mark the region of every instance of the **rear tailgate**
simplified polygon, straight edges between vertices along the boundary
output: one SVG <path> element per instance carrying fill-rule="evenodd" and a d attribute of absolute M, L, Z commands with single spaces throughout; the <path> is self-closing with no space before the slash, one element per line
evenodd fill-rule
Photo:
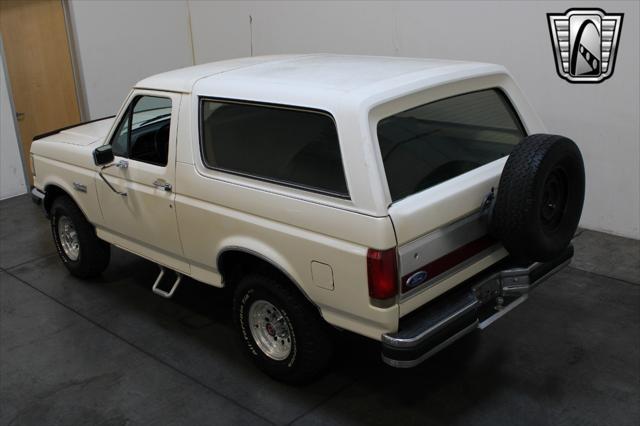
<path fill-rule="evenodd" d="M 489 236 L 486 210 L 482 210 L 483 203 L 498 186 L 500 176 L 508 155 L 516 144 L 526 135 L 526 130 L 505 92 L 498 88 L 488 88 L 447 97 L 398 112 L 378 121 L 376 130 L 389 191 L 392 202 L 388 210 L 394 225 L 399 249 L 399 275 L 401 279 L 400 315 L 404 315 L 503 258 L 507 254 L 499 243 Z"/>
<path fill-rule="evenodd" d="M 400 315 L 405 315 L 506 256 L 506 252 L 499 243 L 489 237 L 486 211 L 482 211 L 482 205 L 494 187 L 496 189 L 506 158 L 485 165 L 392 204 L 389 210 L 398 241 L 399 274 L 401 278 Z"/>

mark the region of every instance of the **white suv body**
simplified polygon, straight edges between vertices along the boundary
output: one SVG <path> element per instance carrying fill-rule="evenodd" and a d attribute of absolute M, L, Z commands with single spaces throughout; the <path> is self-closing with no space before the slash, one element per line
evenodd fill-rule
<path fill-rule="evenodd" d="M 502 156 L 410 194 L 393 197 L 379 141 L 379 124 L 389 117 L 428 104 L 466 94 L 492 91 L 504 99 L 525 135 L 545 132 L 545 128 L 504 67 L 490 64 L 439 60 L 318 54 L 257 57 L 211 63 L 160 74 L 140 81 L 132 90 L 116 116 L 60 131 L 33 141 L 34 193 L 50 207 L 54 195 L 64 193 L 75 202 L 94 229 L 98 238 L 200 282 L 221 288 L 227 284 L 225 263 L 241 253 L 261 259 L 278 270 L 294 284 L 328 324 L 377 340 L 398 332 L 400 319 L 505 258 L 508 252 L 495 240 L 456 261 L 435 277 L 408 275 L 487 234 L 481 207 L 499 181 L 507 156 Z M 222 153 L 218 147 L 207 155 L 209 141 L 227 134 L 238 114 L 259 116 L 261 108 L 271 109 L 275 118 L 291 111 L 297 121 L 334 123 L 345 184 L 340 191 L 327 190 L 329 182 L 342 181 L 334 172 L 317 187 L 208 164 L 228 157 L 231 163 L 244 157 L 258 171 L 288 155 L 284 150 L 272 159 L 268 151 Z M 135 110 L 141 97 L 164 103 L 156 109 L 164 113 L 150 120 L 170 120 L 162 132 L 154 134 L 155 145 L 168 132 L 166 159 L 143 161 L 116 153 L 117 138 L 131 127 L 129 137 L 148 120 L 144 109 Z M 392 249 L 395 254 L 397 291 L 384 301 L 370 297 L 368 254 Z M 103 169 L 103 180 L 91 154 L 95 148 L 114 143 L 115 162 L 127 166 Z M 305 182 L 321 179 L 285 162 L 282 167 Z M 340 170 L 333 159 L 304 162 L 312 168 L 331 163 L 329 170 Z M 265 117 L 255 129 L 271 129 L 272 118 Z M 207 136 L 210 119 L 222 130 Z M 272 130 L 291 143 L 280 127 Z M 407 157 L 407 169 L 416 168 L 414 161 Z M 404 288 L 410 278 L 417 282 Z"/>

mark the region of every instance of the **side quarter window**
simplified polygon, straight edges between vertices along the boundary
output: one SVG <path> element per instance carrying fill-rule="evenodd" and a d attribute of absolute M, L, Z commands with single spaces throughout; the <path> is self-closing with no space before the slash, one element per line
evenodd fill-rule
<path fill-rule="evenodd" d="M 143 95 L 135 98 L 129 105 L 127 111 L 121 120 L 111 140 L 111 144 L 115 155 L 160 166 L 167 166 L 172 105 L 170 98 Z"/>
<path fill-rule="evenodd" d="M 206 167 L 261 180 L 342 198 L 349 198 L 335 121 L 328 113 L 281 105 L 254 104 L 246 102 L 202 99 L 200 109 L 201 148 L 203 161 Z"/>

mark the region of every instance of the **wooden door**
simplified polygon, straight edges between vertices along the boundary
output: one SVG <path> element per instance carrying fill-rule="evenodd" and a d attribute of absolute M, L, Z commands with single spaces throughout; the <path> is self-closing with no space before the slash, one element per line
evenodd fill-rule
<path fill-rule="evenodd" d="M 0 0 L 0 30 L 2 34 L 7 66 L 24 154 L 23 158 L 28 159 L 32 140 L 35 135 L 77 123 L 80 119 L 76 90 L 63 8 L 61 0 Z M 27 174 L 32 182 L 30 162 L 26 161 Z"/>

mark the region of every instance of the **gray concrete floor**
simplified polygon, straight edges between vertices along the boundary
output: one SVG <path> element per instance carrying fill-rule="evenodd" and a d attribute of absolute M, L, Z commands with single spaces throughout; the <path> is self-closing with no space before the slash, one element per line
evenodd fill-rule
<path fill-rule="evenodd" d="M 573 263 L 534 292 L 530 300 L 475 338 L 463 340 L 413 370 L 395 370 L 380 363 L 377 343 L 354 336 L 341 336 L 342 354 L 327 376 L 306 387 L 289 387 L 270 380 L 255 369 L 242 352 L 231 325 L 228 295 L 223 292 L 191 281 L 182 286 L 171 301 L 154 296 L 149 290 L 157 271 L 152 263 L 115 249 L 111 265 L 101 278 L 86 283 L 72 278 L 55 255 L 47 220 L 27 196 L 0 201 L 0 424 L 32 425 L 207 424 L 356 424 L 379 425 L 472 424 L 547 425 L 569 424 L 592 425 L 640 425 L 640 242 L 588 231 L 582 232 L 575 240 L 577 253 Z"/>

